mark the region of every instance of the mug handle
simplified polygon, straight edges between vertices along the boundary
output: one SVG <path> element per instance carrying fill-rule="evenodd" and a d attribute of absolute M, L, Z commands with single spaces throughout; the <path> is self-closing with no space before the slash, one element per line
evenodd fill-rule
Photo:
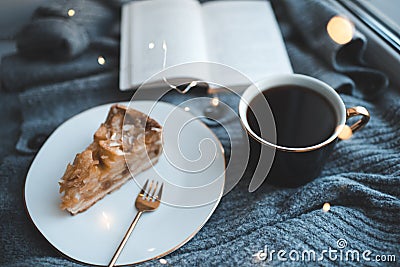
<path fill-rule="evenodd" d="M 349 126 L 345 125 L 345 126 L 339 136 L 340 139 L 343 140 L 349 139 L 352 135 L 353 133 L 359 130 L 367 124 L 370 119 L 370 115 L 367 109 L 361 106 L 357 106 L 355 107 L 347 108 L 346 111 L 346 120 L 353 117 L 357 116 L 361 116 L 361 118 L 351 125 Z"/>

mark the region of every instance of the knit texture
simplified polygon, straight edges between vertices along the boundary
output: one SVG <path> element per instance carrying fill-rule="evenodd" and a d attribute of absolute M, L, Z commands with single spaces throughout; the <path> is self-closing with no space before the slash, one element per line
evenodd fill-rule
<path fill-rule="evenodd" d="M 325 5 L 326 1 L 287 1 L 283 4 L 276 0 L 274 6 L 295 72 L 303 73 L 322 79 L 340 92 L 347 107 L 358 105 L 366 107 L 371 114 L 371 120 L 365 128 L 355 134 L 350 140 L 339 142 L 319 177 L 313 181 L 299 188 L 279 188 L 265 184 L 253 194 L 247 190 L 252 174 L 249 170 L 237 186 L 223 198 L 211 218 L 195 237 L 178 250 L 164 257 L 170 266 L 252 266 L 287 265 L 291 262 L 263 261 L 254 255 L 265 249 L 292 251 L 314 250 L 317 254 L 330 248 L 338 249 L 337 240 L 345 239 L 348 245 L 342 250 L 372 251 L 371 258 L 377 255 L 395 255 L 397 266 L 400 259 L 400 135 L 400 93 L 386 87 L 386 78 L 382 73 L 369 67 L 361 59 L 363 54 L 358 54 L 358 61 L 341 61 L 343 65 L 337 66 L 325 57 L 321 57 L 304 38 L 292 30 L 297 16 L 281 16 L 290 13 L 300 2 L 315 3 L 302 10 L 310 15 L 317 13 L 333 15 L 332 6 Z M 66 62 L 67 78 L 41 83 L 39 79 L 29 86 L 29 74 L 22 93 L 12 93 L 0 92 L 0 124 L 4 126 L 0 131 L 0 182 L 0 265 L 16 267 L 33 266 L 83 266 L 63 257 L 55 251 L 42 235 L 37 231 L 25 212 L 23 190 L 26 174 L 35 155 L 43 142 L 60 123 L 85 109 L 105 103 L 130 100 L 132 92 L 124 93 L 118 91 L 118 71 L 113 66 L 96 69 L 88 74 L 74 73 Z M 372 266 L 380 263 L 361 261 L 330 261 L 326 256 L 324 261 L 308 263 L 312 265 L 360 265 Z M 177 104 L 191 97 L 205 94 L 201 90 L 183 96 L 175 93 L 167 94 L 162 100 Z M 351 68 L 374 79 L 374 87 L 359 89 L 361 80 L 347 71 Z M 210 128 L 217 134 L 224 146 L 227 156 L 231 145 L 224 131 L 216 125 L 210 124 Z M 226 97 L 222 100 L 233 107 L 237 106 L 237 98 Z M 356 42 L 364 47 L 367 41 L 359 32 Z M 164 266 L 155 260 L 140 266 Z M 324 203 L 330 203 L 330 210 L 325 213 L 322 209 Z M 117 62 L 117 55 L 110 53 L 110 62 Z M 340 45 L 332 55 L 336 56 L 338 51 L 348 51 Z M 308 262 L 294 262 L 294 265 L 306 265 Z"/>

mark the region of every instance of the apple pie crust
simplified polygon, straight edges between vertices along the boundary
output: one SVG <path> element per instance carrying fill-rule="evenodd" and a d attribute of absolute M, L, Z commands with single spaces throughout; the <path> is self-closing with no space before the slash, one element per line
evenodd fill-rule
<path fill-rule="evenodd" d="M 93 142 L 82 152 L 77 154 L 72 164 L 68 164 L 65 172 L 59 183 L 60 185 L 61 201 L 60 208 L 69 212 L 73 215 L 86 210 L 106 195 L 119 188 L 133 176 L 149 168 L 157 162 L 162 150 L 162 145 L 161 136 L 162 128 L 155 120 L 140 112 L 118 104 L 112 106 L 106 119 L 94 134 Z"/>

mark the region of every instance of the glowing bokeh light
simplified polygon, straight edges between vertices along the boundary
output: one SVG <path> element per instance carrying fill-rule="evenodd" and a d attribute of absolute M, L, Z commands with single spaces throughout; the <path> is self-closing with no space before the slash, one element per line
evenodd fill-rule
<path fill-rule="evenodd" d="M 217 97 L 213 97 L 211 101 L 211 104 L 215 107 L 219 105 L 219 98 Z"/>
<path fill-rule="evenodd" d="M 353 132 L 351 128 L 347 125 L 344 125 L 341 131 L 338 135 L 339 139 L 343 140 L 347 140 L 351 138 L 353 134 Z"/>
<path fill-rule="evenodd" d="M 71 17 L 75 15 L 75 10 L 73 9 L 69 9 L 67 13 L 69 17 L 70 16 Z"/>
<path fill-rule="evenodd" d="M 345 44 L 351 41 L 354 35 L 355 27 L 354 29 L 354 24 L 348 19 L 344 17 L 338 16 L 333 16 L 329 21 L 327 25 L 327 30 L 328 34 L 333 41 L 339 44 Z"/>
<path fill-rule="evenodd" d="M 99 56 L 98 59 L 98 64 L 102 65 L 106 64 L 104 63 L 106 62 L 104 57 L 103 56 Z"/>
<path fill-rule="evenodd" d="M 324 203 L 323 208 L 322 206 L 322 210 L 325 212 L 328 212 L 330 209 L 330 204 L 328 203 Z"/>

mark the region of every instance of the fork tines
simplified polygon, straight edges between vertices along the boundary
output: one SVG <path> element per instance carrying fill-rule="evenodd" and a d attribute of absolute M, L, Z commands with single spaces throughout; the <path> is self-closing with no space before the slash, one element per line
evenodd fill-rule
<path fill-rule="evenodd" d="M 144 185 L 140 193 L 140 196 L 144 199 L 148 201 L 158 201 L 161 199 L 163 188 L 163 183 L 158 183 L 160 182 L 152 180 L 151 179 L 150 184 L 148 187 L 149 180 L 147 180 Z M 157 191 L 159 184 L 161 184 L 160 188 L 157 193 Z"/>

